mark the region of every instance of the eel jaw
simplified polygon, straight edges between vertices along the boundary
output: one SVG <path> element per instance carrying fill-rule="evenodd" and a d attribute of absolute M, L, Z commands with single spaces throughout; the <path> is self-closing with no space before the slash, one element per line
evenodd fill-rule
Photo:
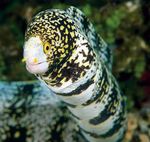
<path fill-rule="evenodd" d="M 33 64 L 26 62 L 26 68 L 28 71 L 29 72 L 33 74 L 44 74 L 47 70 L 48 72 L 48 67 L 49 67 L 48 63 L 45 61 L 46 62 L 41 62 L 34 64 Z"/>

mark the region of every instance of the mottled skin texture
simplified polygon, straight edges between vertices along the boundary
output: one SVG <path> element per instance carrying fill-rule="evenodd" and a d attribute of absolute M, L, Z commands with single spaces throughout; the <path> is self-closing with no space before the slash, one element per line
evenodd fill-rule
<path fill-rule="evenodd" d="M 121 141 L 125 130 L 125 105 L 124 98 L 116 81 L 111 73 L 111 51 L 104 41 L 97 35 L 92 25 L 82 12 L 74 7 L 71 7 L 66 10 L 48 10 L 41 12 L 34 17 L 29 24 L 26 32 L 24 58 L 26 58 L 28 67 L 28 60 L 32 61 L 31 68 L 31 73 L 33 73 L 49 87 L 62 101 L 66 103 L 68 108 L 73 116 L 81 131 L 85 138 L 90 142 L 100 142 L 107 141 L 116 142 Z M 42 73 L 39 66 L 39 73 L 38 71 L 38 66 L 44 62 L 40 60 L 41 56 L 49 66 Z M 38 50 L 43 53 L 39 56 L 35 54 Z M 33 67 L 37 66 L 35 73 L 32 69 L 32 64 Z M 39 42 L 39 48 L 36 49 L 36 42 Z M 43 51 L 40 51 L 42 47 Z"/>
<path fill-rule="evenodd" d="M 116 81 L 111 73 L 111 52 L 106 44 L 96 33 L 92 25 L 80 10 L 73 7 L 71 7 L 65 10 L 49 10 L 41 12 L 34 17 L 29 24 L 28 27 L 25 38 L 25 44 L 24 49 L 29 51 L 24 55 L 26 59 L 26 63 L 29 64 L 29 60 L 35 55 L 38 56 L 33 58 L 33 62 L 30 66 L 33 74 L 36 71 L 35 75 L 41 80 L 65 103 L 76 122 L 75 126 L 77 123 L 79 131 L 74 130 L 74 134 L 81 133 L 85 137 L 84 141 L 88 140 L 90 142 L 107 142 L 105 141 L 117 142 L 121 141 L 125 130 L 125 105 L 124 98 Z M 14 96 L 12 101 L 14 101 L 14 106 L 7 106 L 6 110 L 13 107 L 15 108 L 13 113 L 9 112 L 3 119 L 6 117 L 13 117 L 10 122 L 6 122 L 1 126 L 6 128 L 0 129 L 3 137 L 0 140 L 6 142 L 11 141 L 11 142 L 15 141 L 12 137 L 23 139 L 23 140 L 28 142 L 32 141 L 35 142 L 60 141 L 64 142 L 66 137 L 61 136 L 63 132 L 67 133 L 66 129 L 68 125 L 60 126 L 60 119 L 66 119 L 67 122 L 72 121 L 65 117 L 65 112 L 62 108 L 62 112 L 58 113 L 56 110 L 55 122 L 53 117 L 51 122 L 49 118 L 54 113 L 55 109 L 52 113 L 48 105 L 44 106 L 35 107 L 31 105 L 35 98 L 29 97 L 29 103 L 31 98 L 31 103 L 23 104 L 22 98 Z M 41 58 L 47 61 L 39 62 L 40 57 L 36 54 L 34 54 L 36 50 L 42 51 Z M 42 70 L 35 67 L 44 63 L 49 67 Z M 53 133 L 60 130 L 62 131 L 54 136 Z M 59 139 L 54 140 L 56 135 L 60 135 Z M 81 141 L 84 139 L 80 136 L 77 141 Z M 14 128 L 12 135 L 11 131 L 13 126 L 19 126 Z M 38 43 L 39 47 L 32 47 Z M 49 123 L 52 128 L 51 128 L 47 127 Z M 75 141 L 71 136 L 71 141 Z M 32 70 L 33 66 L 37 69 Z M 45 121 L 42 117 L 46 117 Z M 24 135 L 20 135 L 21 131 Z M 21 109 L 17 109 L 18 106 Z M 19 114 L 21 115 L 19 120 Z M 30 56 L 26 55 L 30 54 Z M 25 102 L 27 102 L 28 98 Z"/>
<path fill-rule="evenodd" d="M 92 60 L 93 60 L 93 54 L 90 50 L 92 50 L 89 48 L 87 55 L 86 55 L 84 51 L 80 51 L 83 56 L 85 56 L 84 64 L 78 63 L 80 62 L 75 62 L 77 58 L 80 58 L 78 56 L 75 58 L 72 57 L 73 52 L 78 48 L 76 44 L 76 40 L 80 37 L 77 34 L 77 30 L 80 30 L 79 29 L 78 25 L 74 24 L 73 19 L 66 15 L 66 13 L 67 12 L 54 10 L 50 12 L 49 9 L 48 11 L 42 12 L 33 18 L 30 25 L 29 26 L 26 35 L 26 39 L 27 41 L 29 37 L 35 36 L 33 35 L 39 36 L 43 43 L 46 44 L 48 43 L 50 47 L 50 50 L 45 54 L 49 55 L 47 56 L 47 60 L 50 60 L 49 65 L 49 70 L 42 76 L 41 77 L 43 78 L 49 76 L 50 80 L 48 80 L 48 83 L 53 86 L 58 86 L 62 85 L 63 82 L 67 82 L 71 78 L 72 82 L 76 81 L 80 78 L 85 75 L 86 71 L 90 68 Z M 86 46 L 90 46 L 86 41 Z"/>

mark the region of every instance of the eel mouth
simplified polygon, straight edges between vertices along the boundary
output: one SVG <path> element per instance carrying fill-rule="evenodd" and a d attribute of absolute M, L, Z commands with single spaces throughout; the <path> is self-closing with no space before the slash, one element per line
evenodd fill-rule
<path fill-rule="evenodd" d="M 26 68 L 30 73 L 35 74 L 44 74 L 48 69 L 48 62 L 46 61 L 40 61 L 42 62 L 34 63 L 30 63 L 26 62 Z"/>

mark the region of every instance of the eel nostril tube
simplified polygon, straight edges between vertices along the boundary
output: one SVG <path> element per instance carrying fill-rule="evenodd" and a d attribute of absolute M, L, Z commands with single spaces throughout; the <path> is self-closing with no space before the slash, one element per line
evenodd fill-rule
<path fill-rule="evenodd" d="M 36 58 L 34 58 L 33 61 L 33 63 L 38 63 L 38 59 Z"/>
<path fill-rule="evenodd" d="M 22 58 L 21 62 L 22 60 L 22 62 L 26 62 L 27 59 L 26 58 Z"/>

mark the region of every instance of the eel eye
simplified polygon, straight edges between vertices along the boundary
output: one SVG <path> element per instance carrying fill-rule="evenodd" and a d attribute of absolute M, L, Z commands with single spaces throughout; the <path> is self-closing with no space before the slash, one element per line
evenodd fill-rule
<path fill-rule="evenodd" d="M 44 53 L 48 54 L 50 50 L 50 46 L 49 42 L 46 42 L 44 45 Z"/>

